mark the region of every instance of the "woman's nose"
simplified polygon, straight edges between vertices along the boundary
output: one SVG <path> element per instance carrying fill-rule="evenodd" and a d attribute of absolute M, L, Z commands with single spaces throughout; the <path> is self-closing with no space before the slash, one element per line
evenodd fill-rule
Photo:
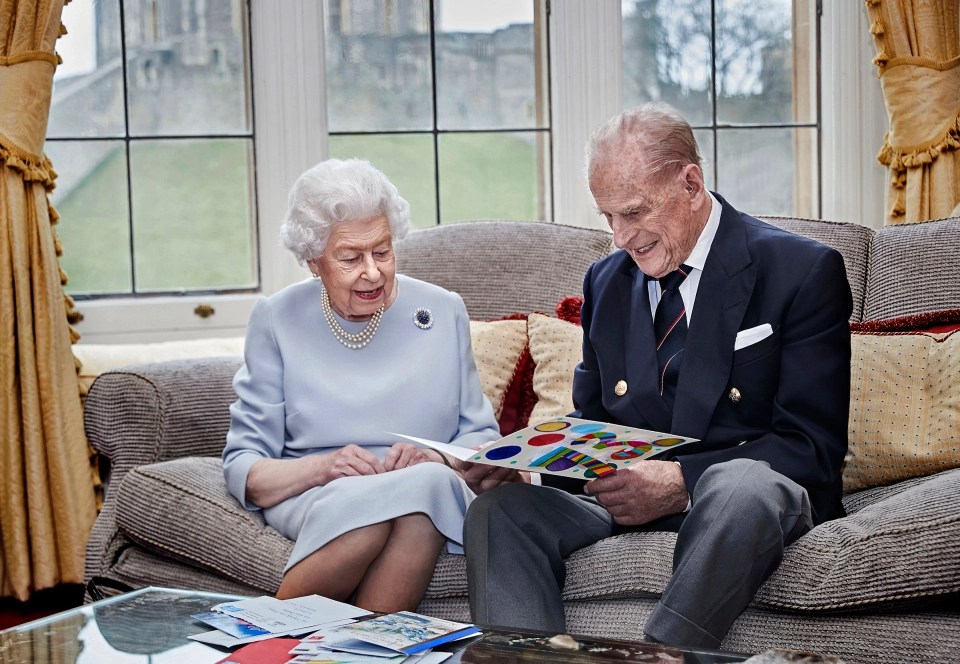
<path fill-rule="evenodd" d="M 365 255 L 363 258 L 363 275 L 370 281 L 376 281 L 380 275 L 380 271 L 375 259 L 372 255 Z"/>

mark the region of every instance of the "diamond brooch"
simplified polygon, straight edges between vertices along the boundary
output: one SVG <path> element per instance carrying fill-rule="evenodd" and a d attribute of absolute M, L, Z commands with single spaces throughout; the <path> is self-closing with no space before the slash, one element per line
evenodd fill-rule
<path fill-rule="evenodd" d="M 421 329 L 430 329 L 433 325 L 433 319 L 431 311 L 429 309 L 421 307 L 414 312 L 413 317 L 414 324 Z"/>

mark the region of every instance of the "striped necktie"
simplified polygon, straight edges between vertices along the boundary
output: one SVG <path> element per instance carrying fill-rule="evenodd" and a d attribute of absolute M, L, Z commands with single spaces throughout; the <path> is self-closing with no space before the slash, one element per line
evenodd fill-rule
<path fill-rule="evenodd" d="M 659 369 L 659 386 L 661 395 L 672 411 L 677 381 L 684 348 L 687 326 L 685 306 L 679 291 L 680 286 L 691 270 L 687 265 L 681 265 L 677 270 L 659 279 L 662 294 L 657 306 L 654 318 L 654 329 Z"/>

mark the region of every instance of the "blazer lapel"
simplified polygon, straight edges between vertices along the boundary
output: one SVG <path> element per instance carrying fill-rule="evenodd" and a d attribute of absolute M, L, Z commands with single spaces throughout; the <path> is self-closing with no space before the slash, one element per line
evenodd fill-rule
<path fill-rule="evenodd" d="M 734 343 L 755 285 L 757 271 L 747 248 L 744 226 L 737 212 L 718 196 L 723 207 L 719 226 L 702 273 L 686 340 L 683 363 L 680 371 L 670 432 L 702 439 L 707 433 L 716 405 L 723 395 L 732 367 Z"/>

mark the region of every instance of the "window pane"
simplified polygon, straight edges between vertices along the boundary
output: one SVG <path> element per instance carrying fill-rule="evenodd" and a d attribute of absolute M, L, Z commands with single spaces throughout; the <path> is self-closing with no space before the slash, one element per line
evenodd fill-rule
<path fill-rule="evenodd" d="M 658 100 L 670 103 L 693 125 L 710 124 L 712 119 L 710 66 L 711 48 L 711 28 L 710 3 L 703 0 L 673 0 L 667 3 L 656 0 L 621 0 L 622 18 L 623 93 L 625 108 L 649 101 Z"/>
<path fill-rule="evenodd" d="M 330 131 L 431 129 L 433 125 L 432 104 L 432 70 L 430 61 L 429 18 L 428 0 L 394 0 L 387 2 L 344 2 L 340 0 L 325 0 L 325 37 L 327 105 Z"/>
<path fill-rule="evenodd" d="M 246 4 L 238 0 L 182 0 L 178 2 L 159 0 L 124 0 L 124 16 L 127 46 L 127 75 L 130 135 L 136 136 L 226 134 L 249 133 L 251 124 L 248 109 L 249 90 L 246 42 Z M 101 23 L 100 33 L 112 27 Z"/>
<path fill-rule="evenodd" d="M 65 291 L 73 294 L 131 293 L 131 280 L 125 145 L 122 141 L 70 142 L 47 141 L 45 150 L 59 174 L 51 199 L 61 218 L 55 229 L 64 248 L 60 263 L 70 278 Z"/>
<path fill-rule="evenodd" d="M 794 67 L 794 43 L 792 29 L 793 0 L 769 0 L 765 2 L 749 2 L 745 0 L 719 0 L 717 4 L 716 76 L 718 121 L 734 123 L 795 122 L 793 105 Z"/>
<path fill-rule="evenodd" d="M 818 213 L 816 142 L 816 130 L 805 128 L 793 129 L 770 128 L 766 129 L 722 129 L 717 131 L 718 151 L 718 191 L 737 208 L 750 214 L 778 214 L 816 217 Z"/>
<path fill-rule="evenodd" d="M 536 220 L 545 218 L 543 201 L 549 199 L 549 195 L 538 183 L 540 143 L 541 134 L 534 132 L 518 133 L 478 133 L 444 134 L 439 137 L 441 216 L 443 222 L 478 219 L 505 219 Z"/>
<path fill-rule="evenodd" d="M 436 34 L 438 127 L 442 129 L 468 129 L 535 128 L 543 125 L 545 93 L 537 94 L 537 78 L 547 69 L 540 60 L 543 49 L 539 48 L 534 27 L 534 0 L 515 0 L 478 3 L 474 0 L 437 0 L 436 11 L 439 23 Z"/>
<path fill-rule="evenodd" d="M 255 286 L 252 184 L 252 141 L 245 139 L 139 141 L 131 144 L 131 178 L 136 288 L 140 292 Z"/>
<path fill-rule="evenodd" d="M 437 224 L 435 182 L 432 135 L 362 135 L 358 136 L 330 136 L 330 153 L 332 157 L 365 159 L 382 171 L 398 189 L 401 196 L 407 200 L 411 207 L 411 223 L 413 227 L 429 227 Z"/>
<path fill-rule="evenodd" d="M 119 0 L 101 0 L 97 3 L 85 2 L 73 2 L 63 8 L 62 20 L 69 32 L 57 40 L 56 50 L 63 60 L 55 72 L 47 137 L 107 137 L 124 135 L 123 76 L 121 57 L 119 21 Z M 98 21 L 104 29 L 97 31 Z"/>
<path fill-rule="evenodd" d="M 706 129 L 702 130 L 694 130 L 694 135 L 698 145 L 702 162 L 702 168 L 704 176 L 704 182 L 708 189 L 716 191 L 716 172 L 714 166 L 714 134 L 712 130 Z"/>

